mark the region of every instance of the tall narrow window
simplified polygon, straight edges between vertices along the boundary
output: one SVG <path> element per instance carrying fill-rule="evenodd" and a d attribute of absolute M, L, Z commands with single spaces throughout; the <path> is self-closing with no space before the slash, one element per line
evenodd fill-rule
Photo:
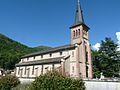
<path fill-rule="evenodd" d="M 62 51 L 61 50 L 60 55 L 62 55 Z"/>
<path fill-rule="evenodd" d="M 39 67 L 35 68 L 36 72 L 36 74 L 34 75 L 38 76 L 38 68 Z"/>
<path fill-rule="evenodd" d="M 27 71 L 27 77 L 31 76 L 30 75 L 30 68 L 28 68 Z"/>
<path fill-rule="evenodd" d="M 54 70 L 55 69 L 55 65 L 53 63 L 52 65 L 52 70 Z"/>
<path fill-rule="evenodd" d="M 88 77 L 88 66 L 86 64 L 86 77 Z"/>
<path fill-rule="evenodd" d="M 33 59 L 34 57 L 34 61 L 36 57 L 34 55 Z"/>
<path fill-rule="evenodd" d="M 20 66 L 18 69 L 18 76 L 20 73 Z"/>
<path fill-rule="evenodd" d="M 52 56 L 51 52 L 50 54 L 49 54 L 51 58 Z"/>
<path fill-rule="evenodd" d="M 72 66 L 72 73 L 74 73 L 74 66 Z"/>
<path fill-rule="evenodd" d="M 23 71 L 23 69 L 20 69 L 20 77 L 22 77 Z"/>
<path fill-rule="evenodd" d="M 44 69 L 42 64 L 41 73 L 42 75 L 43 73 L 43 69 Z"/>
<path fill-rule="evenodd" d="M 43 55 L 41 55 L 41 58 L 43 58 Z"/>
<path fill-rule="evenodd" d="M 86 62 L 88 62 L 88 52 L 86 50 Z"/>
<path fill-rule="evenodd" d="M 34 67 L 33 65 L 32 71 L 32 75 L 34 75 Z"/>
<path fill-rule="evenodd" d="M 76 29 L 76 37 L 78 37 L 78 31 Z"/>
<path fill-rule="evenodd" d="M 74 57 L 74 51 L 72 51 L 72 57 Z"/>
<path fill-rule="evenodd" d="M 76 34 L 75 36 L 75 31 L 73 31 L 73 38 L 75 38 Z"/>
<path fill-rule="evenodd" d="M 87 46 L 85 44 L 85 52 L 86 60 L 86 64 L 88 61 L 88 57 Z"/>
<path fill-rule="evenodd" d="M 27 62 L 29 59 L 29 57 L 27 57 Z"/>
<path fill-rule="evenodd" d="M 80 35 L 80 29 L 78 29 L 79 37 Z"/>
<path fill-rule="evenodd" d="M 24 75 L 26 75 L 26 67 L 25 65 Z"/>

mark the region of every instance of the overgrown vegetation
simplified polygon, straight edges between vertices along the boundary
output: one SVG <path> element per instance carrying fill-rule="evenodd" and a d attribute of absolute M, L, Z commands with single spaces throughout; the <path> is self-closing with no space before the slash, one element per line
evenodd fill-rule
<path fill-rule="evenodd" d="M 84 82 L 80 79 L 75 79 L 64 76 L 61 74 L 55 71 L 53 72 L 48 72 L 45 74 L 41 75 L 35 79 L 35 81 L 28 85 L 20 85 L 12 89 L 13 90 L 85 90 L 85 86 Z"/>
<path fill-rule="evenodd" d="M 49 72 L 43 75 L 41 75 L 35 79 L 35 81 L 31 84 L 30 89 L 31 90 L 85 90 L 85 86 L 83 81 L 80 79 L 74 79 L 66 77 L 65 77 L 59 73 L 57 72 Z"/>
<path fill-rule="evenodd" d="M 120 77 L 120 51 L 117 51 L 118 47 L 117 43 L 116 45 L 115 42 L 110 38 L 104 38 L 106 39 L 101 41 L 101 45 L 98 51 L 93 51 L 92 53 L 93 61 L 94 77 L 100 77 L 100 73 L 102 72 L 105 77 Z"/>
<path fill-rule="evenodd" d="M 11 70 L 15 68 L 15 64 L 19 62 L 20 61 L 20 57 L 26 54 L 34 52 L 43 50 L 51 48 L 49 47 L 43 46 L 32 48 L 28 47 L 24 45 L 9 38 L 1 34 L 0 35 L 0 68 L 2 68 L 6 70 Z"/>
<path fill-rule="evenodd" d="M 20 84 L 16 87 L 12 88 L 12 90 L 30 90 L 30 85 L 28 84 Z"/>
<path fill-rule="evenodd" d="M 20 81 L 18 80 L 19 79 L 14 76 L 8 75 L 6 76 L 2 76 L 0 79 L 0 90 L 10 90 L 14 87 L 15 87 L 20 84 Z"/>

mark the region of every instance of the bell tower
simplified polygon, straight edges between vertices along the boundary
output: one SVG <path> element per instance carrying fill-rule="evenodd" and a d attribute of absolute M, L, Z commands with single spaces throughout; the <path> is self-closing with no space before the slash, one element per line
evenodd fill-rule
<path fill-rule="evenodd" d="M 93 78 L 92 67 L 91 51 L 89 39 L 88 34 L 88 32 L 90 28 L 85 24 L 82 11 L 81 9 L 80 0 L 77 0 L 77 6 L 76 11 L 75 20 L 74 24 L 70 27 L 71 31 L 71 44 L 75 44 L 77 47 L 76 52 L 77 54 L 76 59 L 77 77 L 80 78 L 80 77 L 84 79 L 89 78 L 89 79 Z"/>

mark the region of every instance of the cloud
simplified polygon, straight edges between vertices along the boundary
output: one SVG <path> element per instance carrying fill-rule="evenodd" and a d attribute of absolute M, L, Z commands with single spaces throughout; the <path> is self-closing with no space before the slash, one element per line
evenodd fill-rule
<path fill-rule="evenodd" d="M 117 42 L 120 46 L 120 32 L 116 32 L 116 34 L 118 42 Z"/>
<path fill-rule="evenodd" d="M 117 39 L 118 41 L 117 40 L 118 46 L 118 51 L 120 51 L 120 32 L 116 32 Z"/>
<path fill-rule="evenodd" d="M 98 51 L 100 46 L 100 43 L 96 43 L 96 44 L 92 46 L 93 49 Z"/>
<path fill-rule="evenodd" d="M 116 35 L 118 47 L 117 51 L 120 51 L 120 32 L 116 32 Z M 96 43 L 96 44 L 92 46 L 93 49 L 98 51 L 100 47 L 100 43 Z"/>

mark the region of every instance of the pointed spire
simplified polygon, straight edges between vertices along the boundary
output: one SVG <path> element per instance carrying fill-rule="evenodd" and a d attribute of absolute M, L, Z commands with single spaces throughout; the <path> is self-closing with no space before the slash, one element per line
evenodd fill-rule
<path fill-rule="evenodd" d="M 76 12 L 75 21 L 74 25 L 85 23 L 84 22 L 83 16 L 80 3 L 80 0 L 77 0 L 77 7 Z"/>

